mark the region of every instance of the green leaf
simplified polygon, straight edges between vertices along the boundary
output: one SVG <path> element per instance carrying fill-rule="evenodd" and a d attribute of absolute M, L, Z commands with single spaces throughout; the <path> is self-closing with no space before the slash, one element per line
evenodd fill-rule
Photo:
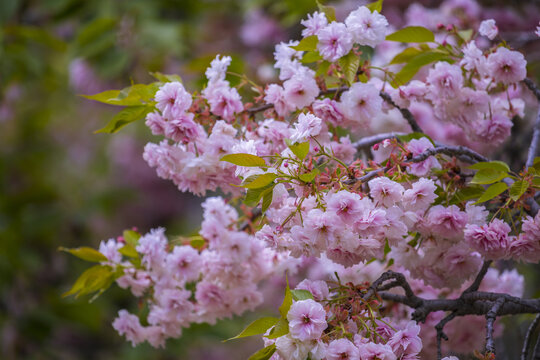
<path fill-rule="evenodd" d="M 262 188 L 248 189 L 246 195 L 246 196 L 244 200 L 244 203 L 249 206 L 253 206 L 257 205 L 265 193 L 266 190 L 273 187 L 275 184 L 272 183 Z"/>
<path fill-rule="evenodd" d="M 317 48 L 318 41 L 318 37 L 316 35 L 313 35 L 306 37 L 301 40 L 298 45 L 294 46 L 290 47 L 298 51 L 315 51 Z"/>
<path fill-rule="evenodd" d="M 314 168 L 311 172 L 303 174 L 302 173 L 299 177 L 303 182 L 308 183 L 312 182 L 315 178 L 320 172 L 317 168 Z"/>
<path fill-rule="evenodd" d="M 299 160 L 304 160 L 308 154 L 309 153 L 310 145 L 309 141 L 306 142 L 291 144 L 288 147 Z"/>
<path fill-rule="evenodd" d="M 501 161 L 491 161 L 489 162 L 480 162 L 472 165 L 468 167 L 469 169 L 480 170 L 487 169 L 491 169 L 497 171 L 504 172 L 508 173 L 510 170 L 509 166 L 505 163 Z"/>
<path fill-rule="evenodd" d="M 285 335 L 289 333 L 289 325 L 287 319 L 283 317 L 281 317 L 274 327 L 270 332 L 268 336 L 265 336 L 266 338 L 271 339 L 275 339 Z"/>
<path fill-rule="evenodd" d="M 467 30 L 458 31 L 458 35 L 463 41 L 467 42 L 472 39 L 473 31 L 472 29 L 469 29 Z"/>
<path fill-rule="evenodd" d="M 499 182 L 492 185 L 486 189 L 486 190 L 475 203 L 476 204 L 482 203 L 490 200 L 507 190 L 508 188 L 507 184 L 503 182 Z"/>
<path fill-rule="evenodd" d="M 237 153 L 235 154 L 229 154 L 224 156 L 219 160 L 229 162 L 236 165 L 240 166 L 251 167 L 263 167 L 267 165 L 264 159 L 255 155 L 244 153 Z"/>
<path fill-rule="evenodd" d="M 540 188 L 540 177 L 537 177 L 533 178 L 532 182 L 533 186 L 538 187 L 536 188 Z"/>
<path fill-rule="evenodd" d="M 157 79 L 159 81 L 164 83 L 169 82 L 178 82 L 182 83 L 182 79 L 179 75 L 173 74 L 165 74 L 158 72 L 150 72 L 150 75 Z"/>
<path fill-rule="evenodd" d="M 453 61 L 448 55 L 443 53 L 431 51 L 427 51 L 419 54 L 411 59 L 407 63 L 395 76 L 395 80 L 392 85 L 395 87 L 405 84 L 412 79 L 417 72 L 424 66 L 434 62 L 444 60 L 449 62 Z"/>
<path fill-rule="evenodd" d="M 534 157 L 532 168 L 534 168 L 537 174 L 540 174 L 540 157 L 536 157 L 535 159 Z"/>
<path fill-rule="evenodd" d="M 104 291 L 111 285 L 114 280 L 114 275 L 110 266 L 99 265 L 95 265 L 81 274 L 70 290 L 62 295 L 64 297 L 72 295 L 76 295 L 77 298 L 83 295 L 89 294 L 96 292 L 102 293 Z"/>
<path fill-rule="evenodd" d="M 122 235 L 125 242 L 130 245 L 134 247 L 136 247 L 141 236 L 141 234 L 133 230 L 124 230 Z"/>
<path fill-rule="evenodd" d="M 454 205 L 462 203 L 472 199 L 477 199 L 482 196 L 485 190 L 482 186 L 478 185 L 472 185 L 459 190 L 455 194 L 449 203 Z"/>
<path fill-rule="evenodd" d="M 115 133 L 125 126 L 140 119 L 144 119 L 148 113 L 150 113 L 154 108 L 150 106 L 130 106 L 123 109 L 113 117 L 105 127 L 94 132 L 95 133 Z"/>
<path fill-rule="evenodd" d="M 277 174 L 273 173 L 265 173 L 263 174 L 257 175 L 253 175 L 249 177 L 245 180 L 241 186 L 248 189 L 256 189 L 264 187 L 270 184 L 277 178 Z"/>
<path fill-rule="evenodd" d="M 378 11 L 376 12 L 381 13 L 382 10 L 383 0 L 378 0 L 378 1 L 365 5 L 371 12 Z"/>
<path fill-rule="evenodd" d="M 412 48 L 407 48 L 400 53 L 395 56 L 391 61 L 390 64 L 395 64 L 404 63 L 409 61 L 416 56 L 422 53 L 423 51 L 419 49 L 410 47 Z"/>
<path fill-rule="evenodd" d="M 119 249 L 119 252 L 123 255 L 127 256 L 128 257 L 136 258 L 140 256 L 139 255 L 136 250 L 135 247 L 130 244 L 126 243 L 123 247 Z"/>
<path fill-rule="evenodd" d="M 510 194 L 510 198 L 515 201 L 516 201 L 528 190 L 529 184 L 527 181 L 523 180 L 518 180 L 513 183 L 511 187 L 509 192 Z"/>
<path fill-rule="evenodd" d="M 308 51 L 303 55 L 302 59 L 302 63 L 312 63 L 323 59 L 321 55 L 316 51 Z"/>
<path fill-rule="evenodd" d="M 483 169 L 478 171 L 475 175 L 471 181 L 471 183 L 476 184 L 491 184 L 497 182 L 501 180 L 507 176 L 507 173 L 492 169 L 487 168 L 489 169 Z"/>
<path fill-rule="evenodd" d="M 111 105 L 124 106 L 140 106 L 151 101 L 159 89 L 158 83 L 152 83 L 150 84 L 138 84 L 119 90 L 109 90 L 93 95 L 81 95 L 82 97 Z"/>
<path fill-rule="evenodd" d="M 338 62 L 345 76 L 346 81 L 350 85 L 352 85 L 356 76 L 357 71 L 360 64 L 360 58 L 352 51 L 345 56 L 339 59 Z"/>
<path fill-rule="evenodd" d="M 82 247 L 70 249 L 68 248 L 60 247 L 58 250 L 67 252 L 83 260 L 91 262 L 100 262 L 107 261 L 107 257 L 95 249 L 88 247 Z"/>
<path fill-rule="evenodd" d="M 279 308 L 280 313 L 285 319 L 293 301 L 292 294 L 289 286 L 288 279 L 287 280 L 286 288 L 285 292 L 285 296 L 282 304 Z"/>
<path fill-rule="evenodd" d="M 201 237 L 194 237 L 190 242 L 190 246 L 191 246 L 196 249 L 202 249 L 205 244 L 205 240 Z"/>
<path fill-rule="evenodd" d="M 303 300 L 312 299 L 313 301 L 314 298 L 310 291 L 302 289 L 299 289 L 295 290 L 291 290 L 292 295 L 294 299 L 294 300 L 299 301 Z"/>
<path fill-rule="evenodd" d="M 335 8 L 331 6 L 322 5 L 319 1 L 320 0 L 316 0 L 317 3 L 319 11 L 324 13 L 328 21 L 328 23 L 330 23 L 337 20 L 336 19 Z"/>
<path fill-rule="evenodd" d="M 433 32 L 428 29 L 424 27 L 418 26 L 410 26 L 401 29 L 387 36 L 386 35 L 386 40 L 393 41 L 411 43 L 428 42 L 432 42 L 435 40 Z"/>
<path fill-rule="evenodd" d="M 258 351 L 252 355 L 250 356 L 248 360 L 266 360 L 270 359 L 276 350 L 276 344 L 272 344 Z"/>
<path fill-rule="evenodd" d="M 245 328 L 242 332 L 235 336 L 224 341 L 229 341 L 235 339 L 257 335 L 264 334 L 267 330 L 273 326 L 278 322 L 279 318 L 275 317 L 264 317 L 258 319 L 254 321 Z"/>
<path fill-rule="evenodd" d="M 271 205 L 273 197 L 273 191 L 274 187 L 272 186 L 264 191 L 262 194 L 262 200 L 263 198 L 261 210 L 264 214 L 270 205 Z"/>

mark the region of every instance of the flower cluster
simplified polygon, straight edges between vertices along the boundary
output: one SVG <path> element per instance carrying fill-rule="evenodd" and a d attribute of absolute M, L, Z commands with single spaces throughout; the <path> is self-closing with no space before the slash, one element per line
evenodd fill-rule
<path fill-rule="evenodd" d="M 386 267 L 404 273 L 416 292 L 427 298 L 458 296 L 469 286 L 485 260 L 512 259 L 527 262 L 540 262 L 540 215 L 524 216 L 523 203 L 534 200 L 536 168 L 515 174 L 504 165 L 474 173 L 463 164 L 483 161 L 484 157 L 469 148 L 441 145 L 465 145 L 485 153 L 508 138 L 514 116 L 524 117 L 525 109 L 520 82 L 526 77 L 526 63 L 522 54 L 501 43 L 489 43 L 498 37 L 498 29 L 494 20 L 476 21 L 478 32 L 463 32 L 454 25 L 415 24 L 411 12 L 424 10 L 410 7 L 408 25 L 425 25 L 393 32 L 381 12 L 361 5 L 339 22 L 324 7 L 303 20 L 302 40 L 279 43 L 273 54 L 280 81 L 262 87 L 242 77 L 241 85 L 233 88 L 226 75 L 232 58 L 218 55 L 206 70 L 207 86 L 199 93 L 190 93 L 180 81 L 159 81 L 145 122 L 153 134 L 165 137 L 160 143 L 147 143 L 143 157 L 160 177 L 172 180 L 180 190 L 199 195 L 218 190 L 230 195 L 231 201 L 216 196 L 203 202 L 204 216 L 198 238 L 174 244 L 166 239 L 163 229 L 154 230 L 130 244 L 112 239 L 100 245 L 102 265 L 113 269 L 117 283 L 145 301 L 149 311 L 142 326 L 138 316 L 122 310 L 112 325 L 134 345 L 144 341 L 162 347 L 166 338 L 177 337 L 192 323 L 207 322 L 253 310 L 263 299 L 257 284 L 273 275 L 294 274 L 300 263 L 311 276 L 295 288 L 308 292 L 309 298 L 296 298 L 279 321 L 289 330 L 274 337 L 277 325 L 264 336 L 266 346 L 276 350 L 272 359 L 415 359 L 434 352 L 434 326 L 444 314 L 431 312 L 422 326 L 408 320 L 412 312 L 399 304 L 386 310 L 378 297 L 364 299 L 370 284 Z M 522 296 L 523 280 L 516 272 L 488 271 L 480 289 Z M 448 325 L 447 334 L 465 333 L 455 345 L 467 352 L 479 347 L 484 320 L 470 320 L 467 325 Z M 392 133 L 372 142 L 363 142 L 383 130 L 415 133 L 405 136 Z M 253 85 L 253 102 L 242 102 L 246 84 Z M 483 201 L 490 191 L 479 185 L 495 184 L 500 191 Z M 234 206 L 243 198 L 242 216 Z M 441 10 L 441 18 L 448 16 L 448 3 Z M 518 194 L 508 189 L 518 183 Z M 407 48 L 405 43 L 425 43 Z M 420 39 L 406 37 L 419 33 Z"/>

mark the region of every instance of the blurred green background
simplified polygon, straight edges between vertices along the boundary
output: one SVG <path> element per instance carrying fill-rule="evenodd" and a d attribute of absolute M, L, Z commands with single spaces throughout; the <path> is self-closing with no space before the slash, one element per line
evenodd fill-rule
<path fill-rule="evenodd" d="M 138 307 L 129 292 L 114 288 L 94 302 L 61 297 L 88 264 L 58 251 L 58 247 L 97 246 L 99 241 L 120 235 L 122 230 L 135 226 L 143 232 L 157 226 L 165 226 L 170 234 L 192 233 L 200 222 L 199 199 L 180 193 L 172 183 L 159 179 L 141 158 L 143 146 L 151 137 L 142 122 L 128 126 L 117 135 L 95 134 L 117 110 L 76 96 L 127 86 L 132 82 L 149 82 L 153 71 L 181 74 L 193 91 L 202 85 L 204 69 L 217 53 L 234 56 L 231 71 L 248 74 L 261 82 L 273 77 L 268 70 L 275 42 L 299 37 L 298 21 L 317 7 L 313 0 L 92 0 L 0 0 L 0 359 L 7 359 L 222 359 L 241 359 L 256 349 L 258 342 L 220 343 L 245 325 L 243 320 L 224 321 L 218 326 L 197 326 L 187 330 L 181 339 L 168 342 L 167 350 L 156 350 L 146 346 L 132 347 L 115 333 L 110 324 L 119 309 Z M 400 9 L 410 4 L 406 1 L 388 1 Z M 249 26 L 257 28 L 260 37 L 253 37 Z M 355 6 L 360 2 L 348 1 Z"/>

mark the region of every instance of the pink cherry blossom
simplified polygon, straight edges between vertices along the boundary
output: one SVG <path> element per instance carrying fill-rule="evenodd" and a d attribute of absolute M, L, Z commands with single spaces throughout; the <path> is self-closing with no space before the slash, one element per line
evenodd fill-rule
<path fill-rule="evenodd" d="M 287 318 L 289 322 L 289 328 L 291 336 L 302 341 L 311 340 L 317 340 L 321 336 L 323 331 L 327 328 L 326 313 L 321 304 L 310 299 L 305 300 L 295 301 L 291 306 L 287 314 Z"/>

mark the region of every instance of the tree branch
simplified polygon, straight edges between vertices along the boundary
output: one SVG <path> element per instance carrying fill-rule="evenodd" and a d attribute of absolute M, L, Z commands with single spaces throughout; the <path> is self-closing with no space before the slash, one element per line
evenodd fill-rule
<path fill-rule="evenodd" d="M 521 354 L 520 360 L 527 360 L 528 356 L 528 350 L 531 344 L 531 339 L 533 334 L 540 323 L 540 314 L 538 314 L 530 325 L 527 331 L 524 342 Z M 535 349 L 536 351 L 536 347 L 535 345 Z M 538 341 L 537 344 L 538 346 Z"/>
<path fill-rule="evenodd" d="M 487 353 L 491 353 L 495 354 L 495 349 L 493 337 L 493 333 L 494 323 L 497 316 L 500 308 L 504 303 L 506 299 L 502 298 L 497 299 L 490 310 L 486 315 L 486 344 L 485 349 Z"/>
<path fill-rule="evenodd" d="M 423 131 L 416 121 L 416 120 L 411 112 L 406 108 L 402 108 L 396 104 L 388 93 L 381 91 L 380 96 L 389 104 L 400 111 L 402 115 L 407 121 L 411 127 L 412 131 L 418 133 L 424 133 Z"/>
<path fill-rule="evenodd" d="M 492 264 L 492 260 L 485 260 L 480 271 L 473 282 L 463 293 L 464 294 L 472 292 L 477 291 L 491 264 Z"/>
<path fill-rule="evenodd" d="M 365 137 L 357 141 L 352 144 L 356 149 L 359 149 L 372 146 L 384 140 L 398 138 L 396 137 L 406 135 L 405 133 L 395 132 L 391 132 L 389 133 L 384 133 L 373 135 L 374 136 Z"/>

